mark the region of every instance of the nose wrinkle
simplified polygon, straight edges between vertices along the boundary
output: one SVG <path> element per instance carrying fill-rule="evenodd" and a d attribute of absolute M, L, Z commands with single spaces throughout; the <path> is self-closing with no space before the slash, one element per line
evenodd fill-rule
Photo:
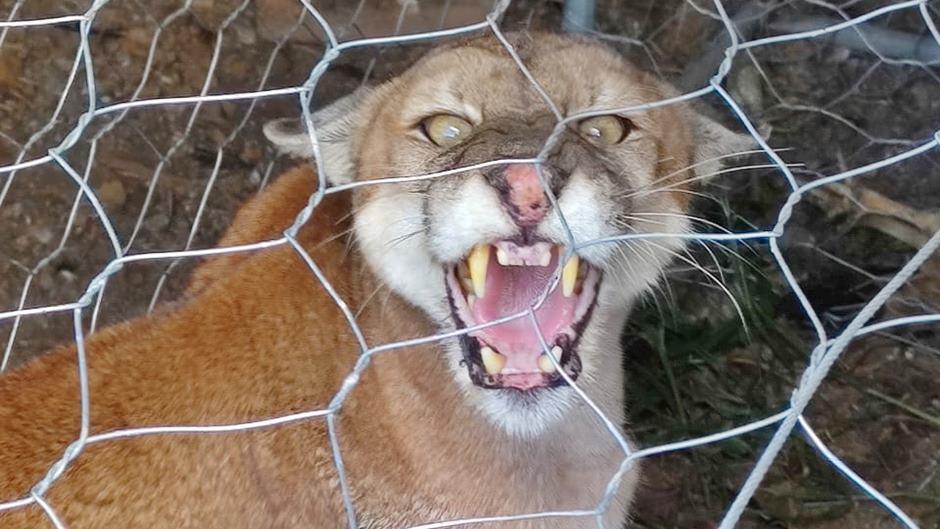
<path fill-rule="evenodd" d="M 508 204 L 510 212 L 516 222 L 521 226 L 533 226 L 538 224 L 545 216 L 549 208 L 549 203 L 535 166 L 531 164 L 508 165 L 503 174 L 508 190 Z"/>

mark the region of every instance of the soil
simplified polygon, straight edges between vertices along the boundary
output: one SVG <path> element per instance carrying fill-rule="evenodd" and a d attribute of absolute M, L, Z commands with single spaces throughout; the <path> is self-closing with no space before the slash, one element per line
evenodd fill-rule
<path fill-rule="evenodd" d="M 36 159 L 66 140 L 92 99 L 96 108 L 138 99 L 246 92 L 302 85 L 323 52 L 324 35 L 309 16 L 298 25 L 300 4 L 293 0 L 194 0 L 188 9 L 171 0 L 111 0 L 100 9 L 88 36 L 95 91 L 90 95 L 84 66 L 69 80 L 82 34 L 78 24 L 0 30 L 0 166 Z M 783 410 L 815 342 L 813 330 L 771 257 L 766 243 L 693 249 L 688 258 L 724 283 L 742 307 L 741 314 L 708 276 L 683 261 L 650 297 L 625 335 L 631 429 L 642 446 L 690 438 L 752 421 Z M 262 99 L 138 108 L 96 117 L 62 158 L 97 193 L 125 254 L 212 247 L 241 203 L 291 162 L 276 157 L 260 131 L 266 120 L 298 114 L 296 95 Z M 738 56 L 725 84 L 753 123 L 765 132 L 800 183 L 875 162 L 927 142 L 940 127 L 940 69 L 935 65 L 891 60 L 905 58 L 846 46 L 846 42 L 823 37 L 757 48 Z M 927 528 L 940 526 L 940 343 L 936 325 L 898 329 L 852 342 L 815 398 L 806 417 L 831 450 Z M 78 187 L 64 168 L 48 163 L 0 176 L 0 311 L 73 303 L 116 253 L 99 217 L 86 201 L 76 201 Z M 915 251 L 911 244 L 861 221 L 863 211 L 835 212 L 829 203 L 809 194 L 796 208 L 780 242 L 788 264 L 832 337 Z M 707 14 L 714 4 L 663 0 L 598 1 L 596 32 L 639 64 L 689 89 L 705 86 L 723 54 L 722 24 Z M 645 484 L 637 502 L 635 527 L 696 529 L 715 526 L 772 432 L 763 430 L 734 440 L 647 460 Z M 793 437 L 738 526 L 744 528 L 886 528 L 900 525 L 828 465 L 798 436 Z M 357 2 L 313 1 L 343 39 L 431 30 L 479 21 L 493 4 L 487 0 L 368 1 L 357 14 Z M 790 190 L 780 171 L 772 169 L 737 170 L 715 177 L 703 188 L 697 214 L 730 230 L 771 229 Z M 95 323 L 99 327 L 145 314 L 153 307 L 177 298 L 196 260 L 128 265 L 108 282 Z M 940 212 L 940 150 L 854 178 L 852 183 L 927 214 Z M 323 104 L 355 88 L 365 79 L 379 83 L 408 67 L 430 44 L 414 44 L 353 51 L 338 59 L 318 85 L 314 104 Z M 773 35 L 795 21 L 859 15 L 890 3 L 856 0 L 843 4 L 728 1 L 724 6 L 733 17 L 743 12 L 738 28 L 751 39 Z M 0 321 L 0 355 L 8 369 L 73 336 L 71 313 L 60 312 Z M 876 319 L 940 311 L 940 259 L 934 259 Z M 503 23 L 504 29 L 558 29 L 562 22 L 560 1 L 514 1 Z M 0 0 L 0 18 L 32 19 L 85 12 L 91 0 Z M 930 48 L 926 26 L 915 8 L 876 18 L 877 27 L 894 31 L 894 45 L 909 37 Z M 696 104 L 722 122 L 743 131 L 728 105 L 712 94 Z M 768 159 L 755 156 L 739 165 L 766 164 Z M 926 4 L 940 24 L 940 4 Z"/>

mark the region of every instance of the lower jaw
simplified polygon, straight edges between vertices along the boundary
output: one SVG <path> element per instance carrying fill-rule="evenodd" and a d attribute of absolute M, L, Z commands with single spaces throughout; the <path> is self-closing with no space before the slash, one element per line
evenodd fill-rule
<path fill-rule="evenodd" d="M 466 365 L 471 382 L 477 387 L 487 390 L 503 390 L 524 393 L 529 393 L 566 386 L 578 379 L 581 371 L 581 364 L 580 357 L 573 353 L 561 366 L 567 376 L 563 376 L 560 372 L 546 373 L 501 374 L 491 375 L 487 373 L 468 357 L 471 356 L 465 353 L 462 363 Z"/>
<path fill-rule="evenodd" d="M 471 380 L 478 388 L 489 390 L 503 390 L 524 393 L 535 392 L 539 390 L 550 389 L 568 385 L 567 381 L 559 374 L 528 373 L 517 375 L 492 375 L 484 374 L 481 378 L 470 374 Z M 577 379 L 578 372 L 570 372 L 568 378 L 573 381 Z"/>
<path fill-rule="evenodd" d="M 541 391 L 567 386 L 578 379 L 582 370 L 582 364 L 578 349 L 583 331 L 592 318 L 598 292 L 595 292 L 595 302 L 590 305 L 586 314 L 574 326 L 574 338 L 569 337 L 555 371 L 551 373 L 525 373 L 524 375 L 536 380 L 532 383 L 523 385 L 507 383 L 509 377 L 520 376 L 515 374 L 488 374 L 480 361 L 481 342 L 468 334 L 462 334 L 458 337 L 462 354 L 461 364 L 466 368 L 471 382 L 477 387 L 487 390 L 500 390 L 520 394 L 536 394 Z M 455 315 L 454 320 L 458 330 L 466 329 L 466 325 Z M 599 292 L 600 280 L 593 287 Z M 565 377 L 558 370 L 559 366 L 564 371 Z M 453 310 L 453 300 L 450 301 Z"/>

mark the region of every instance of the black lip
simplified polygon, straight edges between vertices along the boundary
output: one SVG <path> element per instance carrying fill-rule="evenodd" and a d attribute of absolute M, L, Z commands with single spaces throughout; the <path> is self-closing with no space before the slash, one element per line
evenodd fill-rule
<path fill-rule="evenodd" d="M 543 374 L 546 380 L 544 385 L 525 390 L 506 386 L 501 383 L 498 376 L 489 375 L 483 367 L 479 341 L 465 333 L 458 336 L 463 356 L 462 364 L 467 367 L 470 380 L 481 389 L 510 390 L 522 393 L 528 393 L 568 385 L 561 373 Z M 573 340 L 565 334 L 560 336 L 549 346 L 560 345 L 563 351 L 559 364 L 572 381 L 576 381 L 582 371 L 582 362 L 577 350 L 584 329 L 592 317 L 603 276 L 601 274 L 594 286 L 594 299 L 580 320 L 574 323 L 573 328 L 575 336 Z M 452 317 L 458 330 L 466 329 L 467 325 L 459 316 L 452 290 L 446 279 L 450 267 L 445 267 L 445 288 Z"/>

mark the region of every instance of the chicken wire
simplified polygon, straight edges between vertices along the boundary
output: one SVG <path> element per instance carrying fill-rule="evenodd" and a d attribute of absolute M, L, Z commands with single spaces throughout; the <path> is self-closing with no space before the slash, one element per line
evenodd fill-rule
<path fill-rule="evenodd" d="M 690 101 L 710 95 L 719 97 L 759 146 L 790 190 L 772 229 L 741 232 L 696 233 L 677 236 L 693 241 L 721 244 L 739 241 L 764 241 L 815 333 L 816 345 L 787 405 L 779 413 L 710 435 L 632 450 L 620 430 L 562 370 L 558 370 L 601 421 L 624 453 L 620 467 L 611 476 L 605 495 L 581 510 L 537 512 L 452 520 L 428 520 L 423 529 L 545 518 L 593 517 L 600 528 L 622 478 L 639 459 L 709 444 L 770 427 L 774 433 L 718 525 L 719 529 L 733 528 L 794 429 L 832 466 L 895 517 L 900 527 L 917 528 L 917 523 L 884 494 L 863 479 L 826 446 L 807 421 L 803 413 L 838 358 L 856 338 L 894 328 L 940 323 L 940 313 L 926 313 L 870 323 L 874 316 L 940 245 L 938 230 L 856 314 L 842 331 L 831 336 L 791 269 L 779 243 L 798 203 L 810 192 L 920 156 L 940 147 L 940 131 L 895 155 L 801 184 L 725 86 L 734 59 L 755 49 L 833 34 L 900 11 L 917 11 L 934 42 L 940 47 L 940 35 L 926 0 L 893 3 L 822 27 L 754 39 L 740 38 L 739 27 L 718 0 L 709 8 L 690 2 L 696 10 L 723 23 L 727 33 L 720 64 L 706 84 L 676 97 L 643 105 L 565 116 L 541 88 L 500 31 L 500 22 L 511 2 L 499 0 L 483 20 L 466 26 L 400 35 L 405 13 L 416 2 L 402 1 L 393 37 L 347 38 L 364 4 L 360 2 L 349 22 L 341 27 L 330 22 L 309 0 L 299 0 L 303 7 L 289 34 L 312 19 L 326 40 L 325 51 L 301 85 L 275 89 L 266 88 L 274 57 L 288 38 L 278 40 L 256 91 L 210 94 L 222 44 L 231 25 L 251 4 L 244 0 L 222 21 L 216 33 L 210 66 L 197 96 L 141 98 L 149 77 L 161 31 L 194 7 L 191 0 L 156 22 L 143 74 L 130 99 L 105 105 L 98 96 L 89 39 L 99 12 L 110 0 L 96 0 L 87 11 L 70 15 L 32 19 L 16 18 L 26 0 L 17 0 L 0 28 L 0 50 L 11 31 L 66 25 L 77 26 L 79 41 L 64 88 L 50 120 L 19 147 L 15 161 L 0 168 L 5 178 L 0 193 L 1 208 L 19 171 L 46 165 L 58 167 L 78 189 L 58 248 L 27 271 L 17 309 L 0 313 L 0 320 L 11 327 L 0 370 L 7 368 L 20 323 L 26 318 L 72 313 L 80 392 L 80 433 L 46 475 L 20 498 L 0 502 L 0 512 L 36 504 L 56 527 L 65 527 L 44 495 L 88 445 L 141 436 L 168 434 L 217 434 L 272 427 L 300 420 L 325 420 L 349 527 L 358 527 L 335 421 L 373 356 L 420 344 L 438 342 L 514 319 L 527 318 L 538 331 L 533 306 L 518 314 L 459 331 L 386 344 L 369 344 L 358 327 L 354 314 L 295 237 L 325 196 L 364 186 L 414 182 L 497 165 L 527 163 L 539 167 L 569 124 L 594 115 L 632 112 Z M 435 173 L 327 186 L 321 177 L 319 187 L 282 237 L 256 243 L 215 249 L 193 249 L 195 238 L 220 169 L 224 151 L 245 127 L 258 100 L 295 95 L 314 151 L 318 153 L 317 133 L 310 111 L 314 90 L 330 66 L 346 52 L 488 32 L 498 38 L 533 87 L 557 117 L 557 125 L 539 153 L 532 158 L 497 160 Z M 296 251 L 342 311 L 360 347 L 358 360 L 327 407 L 257 421 L 222 425 L 180 425 L 123 429 L 92 435 L 83 318 L 90 311 L 93 331 L 109 279 L 130 263 L 170 262 L 149 302 L 152 309 L 173 266 L 185 259 L 265 249 L 288 244 Z M 128 238 L 123 242 L 89 180 L 98 143 L 133 110 L 165 106 L 192 106 L 186 126 L 154 168 L 142 209 Z M 247 102 L 250 107 L 234 129 L 221 140 L 184 247 L 177 251 L 130 253 L 160 178 L 173 155 L 190 137 L 194 123 L 206 103 Z M 107 238 L 113 257 L 74 303 L 26 307 L 32 280 L 65 246 L 82 199 L 92 207 Z M 62 112 L 68 95 L 78 83 L 83 83 L 87 99 L 82 112 L 62 141 L 44 155 L 28 159 L 27 153 L 47 137 Z M 631 240 L 678 237 L 674 234 L 626 234 L 594 240 L 576 240 L 565 224 L 568 242 L 562 264 L 573 251 L 597 244 L 616 244 Z M 90 146 L 84 167 L 74 167 L 64 156 L 84 139 Z M 921 58 L 900 59 L 884 57 L 861 31 L 857 39 L 884 61 L 926 65 L 932 62 Z M 644 42 L 582 28 L 598 36 L 645 46 Z M 112 120 L 92 133 L 93 120 L 105 117 Z M 314 157 L 319 175 L 328 174 L 318 155 Z M 380 56 L 374 55 L 368 67 L 370 72 Z M 266 167 L 262 185 L 274 166 Z M 546 193 L 553 205 L 556 199 L 546 187 Z"/>

